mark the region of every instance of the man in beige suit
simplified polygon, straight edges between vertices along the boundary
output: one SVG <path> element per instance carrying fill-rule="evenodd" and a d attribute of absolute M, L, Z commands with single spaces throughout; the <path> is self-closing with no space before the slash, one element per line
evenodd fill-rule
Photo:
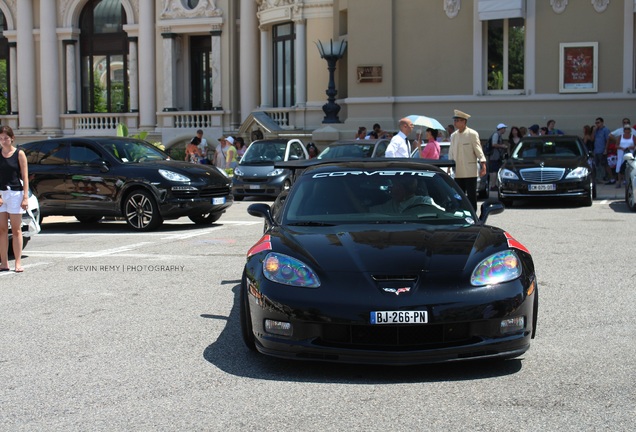
<path fill-rule="evenodd" d="M 449 159 L 455 161 L 455 180 L 460 187 L 464 192 L 475 209 L 477 209 L 477 195 L 476 191 L 477 183 L 477 166 L 478 160 L 480 165 L 479 173 L 479 177 L 486 175 L 486 159 L 482 149 L 478 133 L 474 130 L 467 127 L 467 122 L 470 115 L 458 110 L 454 110 L 453 122 L 456 130 L 451 136 L 451 142 L 449 150 Z"/>

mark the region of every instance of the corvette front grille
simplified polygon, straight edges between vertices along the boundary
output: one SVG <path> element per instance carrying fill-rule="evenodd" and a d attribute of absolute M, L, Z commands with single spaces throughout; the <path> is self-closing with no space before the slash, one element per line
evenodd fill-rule
<path fill-rule="evenodd" d="M 314 342 L 324 346 L 345 347 L 353 349 L 398 350 L 411 350 L 462 345 L 480 341 L 478 337 L 471 337 L 470 323 L 456 323 L 452 324 L 400 325 L 382 325 L 384 326 L 334 324 L 322 325 L 322 337 Z"/>
<path fill-rule="evenodd" d="M 417 279 L 417 275 L 411 275 L 405 274 L 403 275 L 372 275 L 373 280 L 377 282 L 396 281 L 416 281 Z"/>

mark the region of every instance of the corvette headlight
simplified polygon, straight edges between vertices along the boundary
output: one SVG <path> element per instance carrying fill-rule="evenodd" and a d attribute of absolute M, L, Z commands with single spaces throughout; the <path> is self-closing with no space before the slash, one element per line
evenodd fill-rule
<path fill-rule="evenodd" d="M 280 175 L 284 173 L 284 170 L 282 169 L 276 169 L 266 174 L 269 176 L 276 176 Z"/>
<path fill-rule="evenodd" d="M 294 286 L 312 288 L 316 288 L 320 286 L 320 282 L 317 276 L 313 270 L 300 261 L 286 255 L 270 252 L 265 258 L 263 262 L 263 273 L 266 278 L 273 282 Z"/>
<path fill-rule="evenodd" d="M 571 171 L 566 177 L 566 179 L 570 179 L 577 178 L 575 179 L 582 178 L 583 178 L 587 176 L 589 172 L 588 168 L 584 167 L 577 167 L 577 168 Z"/>
<path fill-rule="evenodd" d="M 512 250 L 507 250 L 495 254 L 485 259 L 477 265 L 472 274 L 471 279 L 471 285 L 476 286 L 480 286 L 491 285 L 510 281 L 518 278 L 521 274 L 521 263 L 516 253 Z"/>
<path fill-rule="evenodd" d="M 519 177 L 513 171 L 506 169 L 501 169 L 498 173 L 499 180 L 500 182 L 504 180 L 519 180 Z"/>
<path fill-rule="evenodd" d="M 172 171 L 161 169 L 157 170 L 161 176 L 170 181 L 181 182 L 190 182 L 191 180 L 187 177 L 181 174 Z"/>

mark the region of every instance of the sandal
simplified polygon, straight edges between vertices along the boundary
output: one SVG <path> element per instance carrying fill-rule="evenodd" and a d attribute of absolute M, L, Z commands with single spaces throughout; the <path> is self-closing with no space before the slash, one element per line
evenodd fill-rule
<path fill-rule="evenodd" d="M 25 270 L 21 267 L 16 267 L 15 270 L 16 273 L 21 273 Z"/>
<path fill-rule="evenodd" d="M 5 272 L 10 270 L 8 267 L 6 268 L 0 268 L 0 272 Z"/>

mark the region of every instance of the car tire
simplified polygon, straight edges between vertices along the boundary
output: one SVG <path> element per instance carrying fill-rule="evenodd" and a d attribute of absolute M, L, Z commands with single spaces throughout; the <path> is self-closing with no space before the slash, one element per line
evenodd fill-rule
<path fill-rule="evenodd" d="M 14 257 L 12 241 L 9 241 L 8 248 L 8 257 L 9 259 L 13 259 Z M 24 250 L 30 239 L 29 237 L 23 237 L 23 244 L 22 249 Z"/>
<path fill-rule="evenodd" d="M 535 338 L 536 334 L 538 315 L 539 300 L 538 291 L 536 288 L 534 294 L 535 296 L 533 308 L 533 321 L 531 337 L 533 339 Z"/>
<path fill-rule="evenodd" d="M 193 222 L 198 225 L 208 225 L 213 223 L 217 221 L 221 216 L 223 212 L 219 212 L 215 213 L 210 213 L 198 215 L 192 215 L 188 218 Z"/>
<path fill-rule="evenodd" d="M 498 195 L 498 199 L 503 205 L 504 203 L 504 207 L 508 208 L 512 208 L 513 206 L 513 200 L 509 198 L 502 198 L 501 195 Z"/>
<path fill-rule="evenodd" d="M 482 189 L 481 187 L 478 193 L 478 197 L 481 199 L 487 199 L 489 196 L 490 188 L 489 179 L 487 179 L 485 183 L 486 183 L 484 188 Z M 488 173 L 487 176 L 489 175 Z"/>
<path fill-rule="evenodd" d="M 588 207 L 593 205 L 593 186 L 590 182 L 589 189 L 586 196 L 584 197 L 582 201 L 584 206 L 586 206 Z"/>
<path fill-rule="evenodd" d="M 625 192 L 625 200 L 627 205 L 631 211 L 636 212 L 636 200 L 634 188 L 634 184 L 630 180 L 626 187 Z"/>
<path fill-rule="evenodd" d="M 241 282 L 239 299 L 240 307 L 239 313 L 242 338 L 244 343 L 249 350 L 256 351 L 255 339 L 253 331 L 251 316 L 249 310 L 249 305 L 247 289 L 247 278 L 244 271 Z"/>
<path fill-rule="evenodd" d="M 287 191 L 291 188 L 291 181 L 288 179 L 287 179 L 283 182 L 282 191 L 282 192 Z"/>
<path fill-rule="evenodd" d="M 103 217 L 101 216 L 75 216 L 76 219 L 81 223 L 83 223 L 90 224 L 99 222 Z"/>
<path fill-rule="evenodd" d="M 146 232 L 157 229 L 163 222 L 155 200 L 151 193 L 141 189 L 139 189 L 130 193 L 125 199 L 123 209 L 123 215 L 127 223 L 133 230 Z"/>

